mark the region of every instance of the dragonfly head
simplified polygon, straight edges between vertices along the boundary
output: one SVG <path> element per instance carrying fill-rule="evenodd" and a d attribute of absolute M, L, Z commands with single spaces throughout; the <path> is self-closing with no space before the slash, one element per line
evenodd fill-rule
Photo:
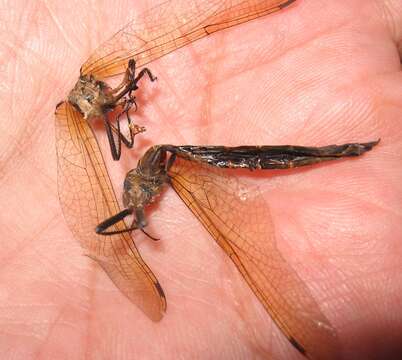
<path fill-rule="evenodd" d="M 96 79 L 91 75 L 81 75 L 76 84 L 69 94 L 68 101 L 82 114 L 85 119 L 102 116 L 105 114 L 106 105 L 110 103 L 113 98 L 110 93 L 110 88 L 103 82 Z"/>
<path fill-rule="evenodd" d="M 142 177 L 137 171 L 137 169 L 133 169 L 127 173 L 124 183 L 123 196 L 123 203 L 126 208 L 130 208 L 134 210 L 134 213 L 137 209 L 144 208 L 151 201 L 151 197 L 149 193 L 144 186 L 143 182 Z"/>
<path fill-rule="evenodd" d="M 134 213 L 145 208 L 148 204 L 152 203 L 161 192 L 167 180 L 167 176 L 163 173 L 157 173 L 152 176 L 146 176 L 137 168 L 128 172 L 124 182 L 123 199 L 123 203 L 126 208 L 133 209 Z"/>

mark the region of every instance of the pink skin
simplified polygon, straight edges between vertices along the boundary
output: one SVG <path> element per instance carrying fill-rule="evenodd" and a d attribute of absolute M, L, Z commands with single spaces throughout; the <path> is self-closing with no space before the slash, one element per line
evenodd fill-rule
<path fill-rule="evenodd" d="M 124 149 L 120 163 L 111 160 L 101 125 L 95 126 L 117 193 L 120 198 L 122 179 L 149 145 L 157 143 L 196 144 L 284 144 L 315 145 L 382 139 L 378 148 L 358 159 L 261 175 L 258 181 L 271 210 L 278 246 L 306 283 L 339 334 L 345 359 L 401 358 L 400 336 L 402 329 L 402 240 L 402 78 L 398 48 L 402 39 L 402 9 L 400 0 L 369 0 L 323 1 L 300 1 L 285 11 L 210 37 L 149 65 L 159 81 L 152 84 L 144 80 L 137 95 L 139 108 L 134 120 L 147 127 L 132 152 Z M 2 60 L 0 95 L 1 115 L 1 220 L 0 353 L 2 359 L 97 359 L 164 358 L 241 359 L 259 358 L 300 359 L 300 355 L 289 345 L 232 265 L 171 188 L 149 212 L 149 233 L 162 239 L 157 245 L 140 233 L 134 234 L 139 250 L 162 284 L 168 298 L 168 311 L 161 323 L 153 323 L 120 294 L 100 268 L 83 254 L 63 220 L 58 199 L 53 115 L 56 104 L 66 96 L 76 80 L 79 67 L 95 47 L 135 15 L 149 6 L 145 1 L 121 1 L 94 7 L 97 2 L 81 0 L 72 5 L 69 1 L 20 2 L 0 11 Z"/>

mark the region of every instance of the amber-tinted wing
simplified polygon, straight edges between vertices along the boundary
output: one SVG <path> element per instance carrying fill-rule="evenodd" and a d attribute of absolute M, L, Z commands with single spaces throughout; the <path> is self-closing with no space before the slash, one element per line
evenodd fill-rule
<path fill-rule="evenodd" d="M 313 359 L 339 359 L 339 351 L 337 335 L 330 323 L 322 313 L 307 287 L 296 273 L 287 263 L 277 248 L 275 243 L 273 226 L 269 210 L 258 189 L 249 188 L 228 174 L 228 170 L 220 169 L 184 160 L 177 159 L 169 172 L 174 189 L 194 214 L 202 223 L 220 246 L 232 260 L 254 293 L 281 330 L 296 347 L 307 356 Z"/>
<path fill-rule="evenodd" d="M 202 0 L 176 1 L 167 1 L 143 14 L 128 24 L 98 48 L 94 52 L 81 68 L 81 74 L 92 74 L 101 79 L 123 73 L 125 73 L 129 59 L 135 59 L 138 66 L 142 66 L 156 59 L 207 35 L 280 10 L 296 0 Z"/>
<path fill-rule="evenodd" d="M 103 220 L 119 212 L 119 207 L 97 142 L 89 125 L 77 111 L 68 103 L 61 103 L 56 110 L 56 141 L 58 165 L 58 185 L 60 202 L 67 224 L 84 249 L 86 254 L 97 261 L 116 285 L 132 302 L 138 306 L 154 321 L 160 320 L 166 308 L 166 300 L 161 287 L 155 276 L 142 259 L 128 233 L 110 236 L 100 236 L 95 233 L 95 227 Z M 119 222 L 112 230 L 122 230 L 124 226 L 123 222 Z"/>

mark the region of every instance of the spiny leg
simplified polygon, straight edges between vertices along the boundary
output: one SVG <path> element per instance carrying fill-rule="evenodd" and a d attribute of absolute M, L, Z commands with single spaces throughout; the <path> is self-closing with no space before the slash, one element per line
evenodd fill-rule
<path fill-rule="evenodd" d="M 133 209 L 124 209 L 118 213 L 98 224 L 94 231 L 98 234 L 106 236 L 107 235 L 113 235 L 122 233 L 131 232 L 138 229 L 142 231 L 145 235 L 154 241 L 158 241 L 159 239 L 152 236 L 145 231 L 143 227 L 139 225 L 136 218 L 134 218 L 130 227 L 129 228 L 125 228 L 121 230 L 108 231 L 107 229 L 123 220 L 128 216 L 133 215 Z"/>
<path fill-rule="evenodd" d="M 135 105 L 135 111 L 137 108 L 137 106 L 135 102 L 135 97 L 131 97 L 133 98 L 129 98 L 125 101 L 124 108 L 117 118 L 118 125 L 120 121 L 120 117 L 124 114 L 126 115 L 130 137 L 128 140 L 121 132 L 118 135 L 120 139 L 125 145 L 126 147 L 131 148 L 134 146 L 134 139 L 136 135 L 145 131 L 146 131 L 146 128 L 133 123 L 129 114 L 129 112 L 132 106 Z"/>
<path fill-rule="evenodd" d="M 109 120 L 107 115 L 106 113 L 103 117 L 105 129 L 107 134 L 108 139 L 111 152 L 113 160 L 117 161 L 118 160 L 120 159 L 121 153 L 121 143 L 122 139 L 121 137 L 122 135 L 120 129 L 120 124 L 118 120 L 117 124 L 117 128 L 112 125 Z M 116 143 L 113 135 L 113 131 L 117 133 L 118 138 L 117 142 L 118 144 L 116 147 Z"/>
<path fill-rule="evenodd" d="M 104 117 L 104 123 L 112 155 L 112 158 L 116 161 L 120 159 L 121 153 L 121 143 L 123 142 L 127 148 L 132 148 L 134 144 L 134 139 L 136 135 L 145 131 L 146 131 L 145 127 L 139 126 L 135 124 L 132 124 L 128 114 L 129 108 L 118 115 L 116 122 L 117 122 L 117 127 L 112 124 L 106 114 Z M 121 132 L 120 123 L 120 117 L 124 112 L 128 118 L 128 124 L 130 139 L 129 139 Z M 113 133 L 117 134 L 117 146 Z"/>
<path fill-rule="evenodd" d="M 121 221 L 122 221 L 128 216 L 132 214 L 134 212 L 130 209 L 124 209 L 118 213 L 98 224 L 95 230 L 97 234 L 102 235 L 112 235 L 126 232 L 130 232 L 135 229 L 128 229 L 126 228 L 122 230 L 112 231 L 107 231 L 108 228 L 116 224 Z"/>
<path fill-rule="evenodd" d="M 152 82 L 158 79 L 156 78 L 148 68 L 143 69 L 135 76 L 136 66 L 135 60 L 131 59 L 128 64 L 128 66 L 124 81 L 125 85 L 124 89 L 118 94 L 113 99 L 114 103 L 117 103 L 121 99 L 128 93 L 130 93 L 138 89 L 137 84 L 141 78 L 147 75 Z"/>
<path fill-rule="evenodd" d="M 141 70 L 134 80 L 133 82 L 136 86 L 137 83 L 143 76 L 148 75 L 148 76 L 152 83 L 153 82 L 157 80 L 157 77 L 153 75 L 151 71 L 147 68 L 145 68 Z"/>
<path fill-rule="evenodd" d="M 136 69 L 136 62 L 132 59 L 128 62 L 128 67 L 122 84 L 125 84 L 125 88 L 112 100 L 115 104 L 120 102 L 123 107 L 123 109 L 117 117 L 117 128 L 108 121 L 106 126 L 112 154 L 114 160 L 119 160 L 121 153 L 121 141 L 129 148 L 134 147 L 134 136 L 145 131 L 145 127 L 140 126 L 133 123 L 129 114 L 130 109 L 134 105 L 137 111 L 137 106 L 133 92 L 138 89 L 137 83 L 143 76 L 147 75 L 151 81 L 155 81 L 157 79 L 148 68 L 142 69 L 138 75 L 135 75 Z M 120 119 L 123 114 L 126 114 L 130 136 L 129 139 L 120 132 Z M 114 131 L 118 137 L 118 148 L 117 148 L 111 131 Z M 123 85 L 119 85 L 119 90 Z"/>
<path fill-rule="evenodd" d="M 127 67 L 124 77 L 119 85 L 113 89 L 111 91 L 112 94 L 118 93 L 122 88 L 127 87 L 127 84 L 131 83 L 135 78 L 136 64 L 135 60 L 130 60 Z"/>

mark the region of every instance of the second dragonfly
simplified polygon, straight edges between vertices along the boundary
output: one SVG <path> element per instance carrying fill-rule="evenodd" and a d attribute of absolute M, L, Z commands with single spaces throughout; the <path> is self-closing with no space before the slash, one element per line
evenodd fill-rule
<path fill-rule="evenodd" d="M 257 191 L 248 192 L 246 187 L 235 178 L 228 176 L 226 169 L 246 168 L 251 170 L 268 169 L 285 169 L 345 158 L 359 156 L 373 148 L 379 141 L 363 143 L 352 143 L 319 147 L 289 146 L 242 146 L 236 147 L 214 146 L 191 146 L 157 145 L 150 148 L 138 162 L 137 168 L 129 171 L 124 182 L 123 202 L 125 209 L 99 224 L 96 229 L 97 234 L 111 235 L 138 229 L 153 239 L 144 229 L 147 224 L 144 210 L 161 192 L 165 184 L 169 183 L 193 213 L 235 264 L 245 280 L 266 310 L 294 347 L 305 356 L 315 359 L 338 359 L 340 350 L 336 331 L 320 309 L 307 287 L 293 269 L 289 266 L 276 246 L 274 235 L 270 228 L 271 223 L 269 211 L 261 195 Z M 114 227 L 131 214 L 133 218 L 130 228 Z"/>

